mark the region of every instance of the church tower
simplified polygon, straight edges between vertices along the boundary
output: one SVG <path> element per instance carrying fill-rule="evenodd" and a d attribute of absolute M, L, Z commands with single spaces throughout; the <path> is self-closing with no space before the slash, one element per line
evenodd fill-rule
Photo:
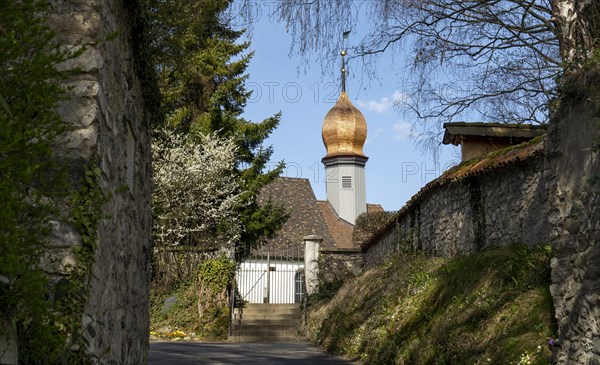
<path fill-rule="evenodd" d="M 365 165 L 368 159 L 363 152 L 363 146 L 366 140 L 367 132 L 366 120 L 363 115 L 350 101 L 346 92 L 345 77 L 346 70 L 344 60 L 345 52 L 342 50 L 342 90 L 338 100 L 334 107 L 326 114 L 322 128 L 322 138 L 328 154 L 321 161 L 325 165 L 326 175 L 326 191 L 327 199 L 341 218 L 353 224 L 360 214 L 366 212 L 367 206 L 366 202 Z"/>

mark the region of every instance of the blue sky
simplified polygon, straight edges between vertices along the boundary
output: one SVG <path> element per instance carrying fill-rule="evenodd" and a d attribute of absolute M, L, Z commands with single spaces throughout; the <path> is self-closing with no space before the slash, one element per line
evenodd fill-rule
<path fill-rule="evenodd" d="M 325 154 L 321 136 L 321 127 L 327 111 L 335 104 L 340 91 L 340 75 L 323 75 L 321 65 L 316 62 L 302 65 L 299 56 L 289 56 L 291 38 L 285 31 L 284 25 L 269 17 L 268 8 L 263 8 L 258 20 L 252 27 L 251 48 L 255 53 L 248 70 L 250 76 L 246 87 L 254 92 L 247 105 L 244 117 L 253 121 L 259 121 L 278 112 L 282 111 L 282 122 L 266 143 L 274 147 L 273 162 L 283 160 L 288 164 L 283 176 L 308 178 L 318 199 L 325 199 L 324 168 L 320 160 Z M 401 67 L 396 59 L 394 65 L 382 59 L 378 64 L 379 75 L 390 75 L 370 82 L 353 73 L 353 63 L 348 66 L 347 90 L 352 103 L 361 110 L 367 121 L 368 135 L 364 150 L 369 159 L 366 166 L 367 199 L 369 203 L 379 203 L 387 210 L 398 210 L 427 182 L 438 176 L 447 168 L 458 161 L 459 157 L 455 147 L 442 146 L 439 163 L 435 165 L 431 157 L 416 151 L 414 141 L 410 139 L 412 120 L 404 118 L 393 106 L 393 102 L 411 96 L 402 89 L 402 77 L 398 71 Z M 339 70 L 341 61 L 338 57 L 334 70 Z"/>

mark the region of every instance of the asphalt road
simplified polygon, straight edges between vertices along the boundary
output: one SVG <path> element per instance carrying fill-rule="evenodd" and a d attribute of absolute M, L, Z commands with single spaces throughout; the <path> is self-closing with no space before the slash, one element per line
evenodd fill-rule
<path fill-rule="evenodd" d="M 255 365 L 278 365 L 282 364 L 291 365 L 344 365 L 357 364 L 324 353 L 308 343 L 209 343 L 187 342 L 150 342 L 149 365 L 195 365 L 199 364 L 224 365 L 234 364 Z"/>

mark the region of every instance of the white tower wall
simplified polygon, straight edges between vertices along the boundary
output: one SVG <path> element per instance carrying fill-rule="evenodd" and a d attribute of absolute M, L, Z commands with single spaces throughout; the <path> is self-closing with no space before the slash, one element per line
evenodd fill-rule
<path fill-rule="evenodd" d="M 354 224 L 358 216 L 366 211 L 366 194 L 365 171 L 364 167 L 367 158 L 354 156 L 352 157 L 339 157 L 329 158 L 324 161 L 326 173 L 326 187 L 327 199 L 331 204 L 338 215 L 349 223 Z"/>

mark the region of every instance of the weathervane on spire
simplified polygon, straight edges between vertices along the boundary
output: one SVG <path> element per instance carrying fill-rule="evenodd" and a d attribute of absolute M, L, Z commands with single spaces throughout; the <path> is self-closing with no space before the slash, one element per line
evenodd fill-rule
<path fill-rule="evenodd" d="M 342 66 L 341 70 L 342 74 L 342 92 L 346 93 L 346 74 L 345 61 L 344 56 L 346 55 L 346 51 L 342 49 L 341 53 L 342 59 Z M 351 32 L 352 31 L 344 31 L 343 34 L 343 40 L 346 40 Z"/>
<path fill-rule="evenodd" d="M 341 70 L 342 76 L 342 92 L 346 92 L 346 76 L 345 78 L 346 72 L 344 56 L 346 55 L 345 49 L 341 51 L 342 61 L 342 66 Z"/>

